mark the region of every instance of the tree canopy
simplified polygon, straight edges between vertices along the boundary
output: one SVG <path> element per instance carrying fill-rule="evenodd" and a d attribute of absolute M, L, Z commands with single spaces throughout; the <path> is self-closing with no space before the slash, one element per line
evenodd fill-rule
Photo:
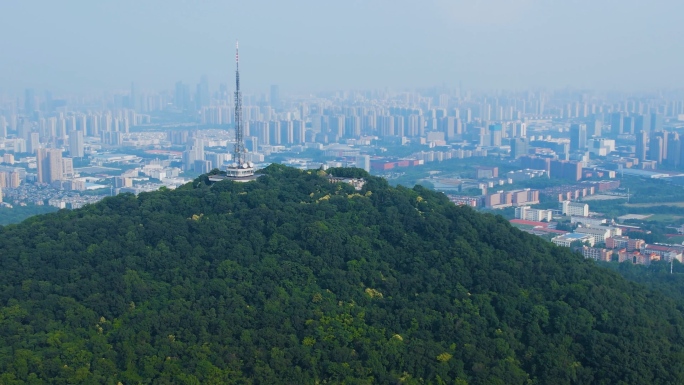
<path fill-rule="evenodd" d="M 452 205 L 444 195 L 422 188 L 390 187 L 386 181 L 356 170 L 328 170 L 337 176 L 367 178 L 360 192 L 345 183 L 331 183 L 322 170 L 303 171 L 272 164 L 258 180 L 244 184 L 227 181 L 211 184 L 205 175 L 178 189 L 112 197 L 81 209 L 38 216 L 0 230 L 0 384 L 298 384 L 331 383 L 364 384 L 684 384 L 684 319 L 679 301 L 625 279 L 567 250 L 511 227 L 504 218 Z"/>

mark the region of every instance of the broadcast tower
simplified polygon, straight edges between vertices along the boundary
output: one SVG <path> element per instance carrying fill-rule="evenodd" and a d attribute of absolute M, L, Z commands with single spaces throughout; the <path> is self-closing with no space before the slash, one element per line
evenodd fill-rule
<path fill-rule="evenodd" d="M 244 132 L 242 110 L 242 97 L 240 89 L 239 60 L 239 49 L 238 42 L 236 42 L 236 79 L 235 102 L 235 115 L 234 119 L 235 137 L 235 144 L 233 156 L 233 163 L 226 170 L 228 178 L 248 178 L 254 175 L 254 167 L 252 163 L 246 161 L 246 151 L 244 143 Z"/>

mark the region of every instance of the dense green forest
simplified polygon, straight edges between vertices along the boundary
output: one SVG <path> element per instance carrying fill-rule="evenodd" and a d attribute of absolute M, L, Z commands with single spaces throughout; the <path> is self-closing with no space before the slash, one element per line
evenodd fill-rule
<path fill-rule="evenodd" d="M 33 205 L 21 206 L 17 205 L 12 208 L 0 207 L 0 225 L 5 225 L 18 223 L 32 216 L 57 211 L 58 209 L 54 207 L 45 205 Z"/>
<path fill-rule="evenodd" d="M 0 384 L 398 384 L 684 384 L 684 319 L 680 302 L 625 279 L 567 250 L 511 227 L 505 219 L 451 204 L 444 195 L 422 188 L 390 187 L 387 182 L 357 169 L 332 169 L 333 176 L 364 176 L 368 181 L 360 191 L 345 183 L 330 183 L 322 171 L 302 171 L 272 164 L 257 181 L 247 183 L 221 182 L 211 185 L 205 175 L 178 189 L 112 197 L 80 209 L 32 217 L 20 224 L 0 228 Z"/>
<path fill-rule="evenodd" d="M 675 260 L 672 266 L 667 261 L 658 261 L 652 262 L 649 266 L 632 264 L 628 262 L 618 263 L 613 263 L 601 262 L 600 265 L 616 271 L 629 280 L 640 283 L 652 289 L 654 289 L 678 301 L 684 303 L 684 265 Z"/>

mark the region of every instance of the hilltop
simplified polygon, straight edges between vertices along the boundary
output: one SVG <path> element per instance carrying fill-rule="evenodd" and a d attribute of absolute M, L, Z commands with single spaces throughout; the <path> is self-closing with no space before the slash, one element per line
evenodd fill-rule
<path fill-rule="evenodd" d="M 684 319 L 679 302 L 626 280 L 569 251 L 511 227 L 505 219 L 451 204 L 444 195 L 422 188 L 390 187 L 386 182 L 357 169 L 332 169 L 327 174 L 366 179 L 360 190 L 344 182 L 331 183 L 323 171 L 303 171 L 272 164 L 258 180 L 249 183 L 209 182 L 207 174 L 178 189 L 112 197 L 81 209 L 38 216 L 0 230 L 0 384 L 83 383 L 122 384 L 302 384 L 325 383 L 372 384 L 684 384 Z"/>

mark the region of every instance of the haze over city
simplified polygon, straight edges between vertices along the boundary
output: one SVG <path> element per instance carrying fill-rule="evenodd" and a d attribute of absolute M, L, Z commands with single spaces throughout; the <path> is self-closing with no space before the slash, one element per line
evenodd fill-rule
<path fill-rule="evenodd" d="M 0 94 L 19 94 L 26 88 L 49 89 L 58 92 L 86 92 L 128 88 L 133 81 L 142 89 L 170 88 L 177 79 L 194 82 L 205 74 L 214 85 L 232 79 L 232 43 L 239 38 L 242 45 L 246 91 L 263 91 L 271 84 L 279 84 L 284 92 L 311 92 L 336 89 L 402 88 L 441 85 L 486 89 L 518 89 L 532 87 L 637 90 L 683 87 L 681 71 L 684 26 L 680 21 L 684 3 L 672 0 L 580 1 L 567 2 L 532 0 L 447 1 L 433 0 L 419 2 L 400 0 L 326 2 L 303 0 L 294 2 L 209 0 L 200 2 L 173 0 L 70 1 L 66 2 L 38 1 L 5 1 L 1 3 L 0 44 Z"/>
<path fill-rule="evenodd" d="M 400 384 L 511 385 L 684 384 L 684 151 L 683 2 L 671 0 L 428 0 L 266 1 L 200 0 L 0 0 L 0 259 L 0 385 L 47 384 Z"/>

